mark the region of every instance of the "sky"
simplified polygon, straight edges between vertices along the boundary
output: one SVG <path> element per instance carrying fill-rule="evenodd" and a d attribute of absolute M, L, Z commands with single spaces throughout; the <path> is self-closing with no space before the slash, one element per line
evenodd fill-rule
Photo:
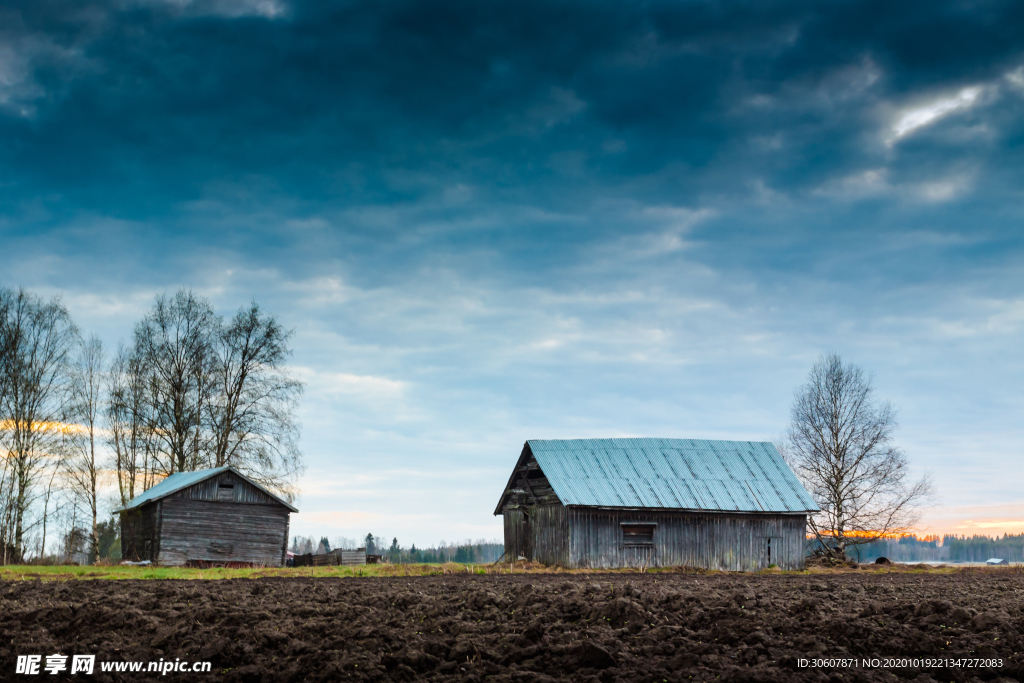
<path fill-rule="evenodd" d="M 161 293 L 190 287 L 227 315 L 254 299 L 293 332 L 291 368 L 307 385 L 299 414 L 306 465 L 293 534 L 397 538 L 401 545 L 502 538 L 494 508 L 525 440 L 629 436 L 771 440 L 786 431 L 793 397 L 817 357 L 832 350 L 871 373 L 878 396 L 899 408 L 898 442 L 918 475 L 931 475 L 938 495 L 919 526 L 922 533 L 1024 533 L 1024 232 L 1024 3 L 995 1 L 561 2 L 202 0 L 8 0 L 0 6 L 0 284 L 61 296 L 79 326 L 115 349 Z"/>

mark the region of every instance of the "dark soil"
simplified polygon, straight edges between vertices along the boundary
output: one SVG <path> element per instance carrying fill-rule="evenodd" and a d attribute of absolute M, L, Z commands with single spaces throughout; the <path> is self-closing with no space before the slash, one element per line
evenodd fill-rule
<path fill-rule="evenodd" d="M 283 579 L 204 581 L 129 581 L 7 582 L 0 585 L 0 680 L 33 680 L 14 675 L 16 654 L 97 654 L 96 673 L 71 680 L 339 681 L 360 680 L 622 681 L 630 683 L 690 681 L 926 681 L 1024 680 L 1024 574 L 1010 570 L 979 570 L 951 574 L 853 571 L 799 575 L 673 574 L 619 575 L 465 575 L 403 578 Z M 835 668 L 799 667 L 799 659 L 852 658 L 1002 658 L 1002 667 Z M 212 674 L 103 674 L 99 662 L 161 659 L 212 660 Z M 43 673 L 37 680 L 60 678 Z"/>

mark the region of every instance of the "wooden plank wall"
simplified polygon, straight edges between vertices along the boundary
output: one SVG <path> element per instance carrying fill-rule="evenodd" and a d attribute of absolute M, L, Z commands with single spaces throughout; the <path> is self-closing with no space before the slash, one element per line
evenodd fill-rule
<path fill-rule="evenodd" d="M 555 564 L 565 566 L 569 564 L 569 534 L 568 521 L 565 507 L 560 505 L 552 506 L 536 506 L 529 509 L 531 516 L 530 530 L 532 537 L 532 559 L 547 564 Z"/>
<path fill-rule="evenodd" d="M 164 565 L 179 566 L 190 561 L 231 562 L 245 562 L 274 567 L 282 565 L 288 525 L 289 510 L 276 502 L 272 505 L 256 504 L 233 504 L 212 500 L 187 497 L 169 497 L 162 500 L 159 563 Z"/>
<path fill-rule="evenodd" d="M 194 500 L 200 500 L 273 505 L 280 505 L 277 501 L 260 489 L 253 486 L 243 479 L 229 471 L 206 480 L 170 495 L 169 498 L 184 498 Z M 221 497 L 221 484 L 229 484 L 233 486 L 230 492 L 230 498 Z"/>
<path fill-rule="evenodd" d="M 521 555 L 531 560 L 549 564 L 567 565 L 569 560 L 569 539 L 567 521 L 564 507 L 560 505 L 534 506 L 507 507 L 504 513 L 506 559 L 515 560 Z"/>
<path fill-rule="evenodd" d="M 158 553 L 159 543 L 157 530 L 158 522 L 158 503 L 151 503 L 140 508 L 121 513 L 121 539 L 122 559 L 131 561 L 154 560 Z M 149 548 L 147 552 L 146 541 L 149 541 Z"/>
<path fill-rule="evenodd" d="M 295 567 L 314 566 L 354 566 L 367 564 L 367 556 L 365 548 L 354 550 L 342 550 L 336 549 L 324 554 L 312 554 L 298 555 L 293 558 Z"/>
<path fill-rule="evenodd" d="M 521 508 L 517 507 L 510 507 L 506 506 L 503 512 L 504 530 L 504 546 L 507 560 L 513 561 L 517 559 L 519 555 L 526 556 L 525 539 L 523 533 L 523 512 Z"/>
<path fill-rule="evenodd" d="M 570 507 L 565 509 L 569 541 L 568 566 L 576 568 L 605 568 L 639 566 L 689 566 L 736 571 L 753 571 L 768 567 L 768 539 L 771 538 L 771 562 L 783 569 L 803 569 L 806 517 L 801 515 L 737 514 L 628 510 L 610 510 Z M 633 547 L 622 544 L 622 522 L 656 524 L 653 547 Z"/>

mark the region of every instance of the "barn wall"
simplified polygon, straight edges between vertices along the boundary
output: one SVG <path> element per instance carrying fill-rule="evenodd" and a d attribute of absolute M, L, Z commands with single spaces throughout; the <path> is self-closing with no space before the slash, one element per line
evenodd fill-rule
<path fill-rule="evenodd" d="M 523 516 L 522 510 L 518 508 L 506 508 L 503 512 L 505 559 L 515 561 L 519 555 L 525 555 L 524 551 Z"/>
<path fill-rule="evenodd" d="M 274 566 L 282 566 L 287 541 L 289 510 L 278 503 L 270 505 L 258 504 L 233 504 L 212 500 L 170 496 L 162 500 L 160 531 L 159 563 L 176 567 L 190 561 L 243 562 Z"/>
<path fill-rule="evenodd" d="M 274 498 L 232 472 L 228 471 L 171 494 L 167 498 L 198 500 L 275 505 L 281 505 Z M 230 485 L 232 489 L 228 490 L 221 485 Z"/>
<path fill-rule="evenodd" d="M 730 514 L 631 510 L 608 510 L 571 507 L 565 509 L 565 525 L 568 531 L 568 566 L 582 568 L 602 568 L 648 566 L 690 566 L 733 571 L 750 571 L 762 569 L 773 563 L 784 569 L 800 569 L 804 568 L 805 515 Z M 632 547 L 623 544 L 622 522 L 631 523 L 651 523 L 656 524 L 652 547 Z M 771 558 L 769 563 L 769 537 L 771 541 Z"/>
<path fill-rule="evenodd" d="M 138 509 L 122 512 L 120 516 L 122 559 L 131 561 L 154 560 L 158 552 L 158 511 L 159 503 L 151 503 Z M 150 545 L 145 545 L 148 540 Z"/>
<path fill-rule="evenodd" d="M 506 559 L 515 560 L 520 555 L 532 560 L 548 564 L 567 565 L 569 557 L 568 530 L 565 508 L 559 504 L 547 506 L 524 506 L 517 508 L 508 508 L 504 511 Z"/>

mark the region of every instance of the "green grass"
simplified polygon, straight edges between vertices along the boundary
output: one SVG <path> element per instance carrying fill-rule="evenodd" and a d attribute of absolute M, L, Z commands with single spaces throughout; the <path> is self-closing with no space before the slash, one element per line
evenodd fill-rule
<path fill-rule="evenodd" d="M 213 568 L 207 569 L 149 566 L 56 566 L 12 565 L 0 567 L 0 580 L 38 580 L 153 579 L 214 580 L 221 579 L 276 577 L 302 577 L 306 578 L 440 575 L 458 573 L 488 573 L 489 567 L 449 563 L 445 564 L 393 565 L 369 565 L 354 567 L 251 568 Z"/>
<path fill-rule="evenodd" d="M 206 569 L 148 566 L 53 566 L 19 565 L 0 566 L 0 580 L 40 580 L 44 581 L 77 580 L 168 579 L 201 580 L 274 577 L 328 578 L 363 577 L 428 576 L 462 574 L 529 574 L 637 573 L 642 570 L 635 569 L 593 570 L 570 570 L 559 567 L 547 567 L 537 563 L 517 562 L 514 566 L 485 564 L 476 565 L 451 563 L 437 564 L 386 564 L 349 567 L 251 568 L 218 568 Z M 651 568 L 644 570 L 649 573 L 678 572 L 681 568 Z"/>
<path fill-rule="evenodd" d="M 518 562 L 514 565 L 468 565 L 452 563 L 438 564 L 385 564 L 348 567 L 256 568 L 223 568 L 201 569 L 175 567 L 101 566 L 53 566 L 19 565 L 0 566 L 0 580 L 8 581 L 29 580 L 55 581 L 66 580 L 180 579 L 187 580 L 207 580 L 274 577 L 323 578 L 367 577 L 426 576 L 460 574 L 540 574 L 643 573 L 690 573 L 713 574 L 722 573 L 716 571 L 675 567 L 639 569 L 571 570 L 559 567 L 548 567 L 535 563 Z M 887 573 L 951 573 L 973 571 L 1022 573 L 1022 567 L 973 567 L 965 568 L 957 567 L 877 566 L 871 565 L 860 569 L 815 567 L 800 571 L 781 571 L 776 568 L 763 573 L 778 574 L 826 574 L 856 572 Z"/>

